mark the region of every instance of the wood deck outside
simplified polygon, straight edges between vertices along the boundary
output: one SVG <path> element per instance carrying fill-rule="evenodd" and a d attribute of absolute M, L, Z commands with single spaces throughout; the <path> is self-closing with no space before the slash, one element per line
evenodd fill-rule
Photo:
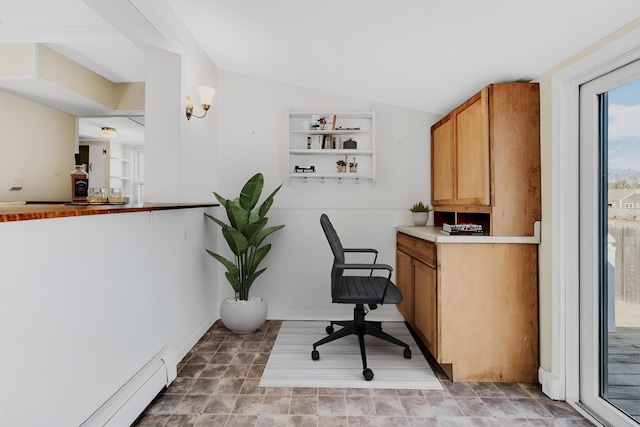
<path fill-rule="evenodd" d="M 609 349 L 608 370 L 609 384 L 607 398 L 610 402 L 633 418 L 636 422 L 640 423 L 640 327 L 618 327 L 616 332 L 609 333 Z"/>

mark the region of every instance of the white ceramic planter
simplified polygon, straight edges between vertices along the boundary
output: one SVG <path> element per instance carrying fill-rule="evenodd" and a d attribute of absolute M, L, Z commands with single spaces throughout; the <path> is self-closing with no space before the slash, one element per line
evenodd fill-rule
<path fill-rule="evenodd" d="M 220 317 L 223 324 L 231 331 L 237 333 L 249 333 L 254 331 L 264 324 L 266 320 L 268 311 L 266 302 L 262 298 L 256 297 L 249 297 L 247 301 L 240 300 L 230 297 L 223 301 L 220 308 Z"/>
<path fill-rule="evenodd" d="M 412 218 L 415 226 L 422 226 L 426 225 L 427 222 L 429 217 L 429 212 L 412 212 Z"/>

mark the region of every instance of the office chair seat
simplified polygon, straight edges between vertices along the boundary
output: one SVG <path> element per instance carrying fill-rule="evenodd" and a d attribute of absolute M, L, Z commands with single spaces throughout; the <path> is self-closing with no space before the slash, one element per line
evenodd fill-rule
<path fill-rule="evenodd" d="M 368 304 L 376 300 L 381 302 L 380 300 L 385 291 L 385 287 L 389 286 L 386 292 L 384 303 L 389 304 L 397 304 L 403 301 L 403 297 L 400 291 L 396 286 L 389 282 L 387 277 L 371 276 L 362 277 L 358 276 L 343 276 L 337 299 L 334 303 L 352 303 L 357 304 L 359 303 Z"/>
<path fill-rule="evenodd" d="M 400 346 L 404 347 L 404 358 L 411 358 L 411 350 L 407 344 L 382 331 L 381 322 L 365 321 L 367 311 L 363 305 L 367 304 L 370 310 L 376 309 L 378 304 L 397 304 L 403 301 L 403 297 L 400 291 L 390 279 L 393 268 L 388 265 L 376 263 L 378 251 L 370 248 L 343 248 L 339 238 L 329 219 L 326 214 L 322 214 L 320 221 L 324 232 L 334 255 L 334 260 L 331 272 L 331 286 L 332 302 L 342 304 L 355 304 L 353 320 L 345 321 L 331 321 L 326 331 L 329 335 L 313 344 L 312 359 L 319 360 L 320 356 L 317 347 L 343 337 L 354 334 L 358 336 L 359 344 L 363 367 L 363 375 L 366 381 L 370 381 L 374 375 L 367 365 L 364 335 L 371 335 Z M 345 253 L 368 253 L 374 255 L 373 263 L 345 263 Z M 373 272 L 378 270 L 387 271 L 387 276 L 374 276 Z M 342 326 L 340 330 L 334 331 L 334 325 Z M 364 270 L 367 274 L 354 274 Z M 345 269 L 351 273 L 344 275 Z"/>

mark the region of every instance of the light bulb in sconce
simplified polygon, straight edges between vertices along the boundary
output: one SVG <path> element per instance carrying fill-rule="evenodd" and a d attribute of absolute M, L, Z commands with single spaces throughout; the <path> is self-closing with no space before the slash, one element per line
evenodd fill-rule
<path fill-rule="evenodd" d="M 192 116 L 194 117 L 201 118 L 205 117 L 212 104 L 212 100 L 214 95 L 216 91 L 213 87 L 205 86 L 199 86 L 198 88 L 199 96 L 200 94 L 201 105 L 204 111 L 204 115 L 200 116 L 193 114 L 193 104 L 190 96 L 186 96 L 186 115 L 188 121 Z"/>

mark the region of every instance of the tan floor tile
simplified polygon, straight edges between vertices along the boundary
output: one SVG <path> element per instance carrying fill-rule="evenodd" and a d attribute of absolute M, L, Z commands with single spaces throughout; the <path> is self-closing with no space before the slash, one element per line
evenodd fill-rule
<path fill-rule="evenodd" d="M 306 396 L 308 395 L 295 395 L 291 397 L 290 409 L 289 414 L 302 415 L 313 415 L 317 414 L 318 408 L 318 397 L 314 395 Z"/>
<path fill-rule="evenodd" d="M 272 395 L 265 395 L 263 402 L 262 414 L 289 414 L 289 412 L 291 401 L 291 396 L 289 395 L 284 396 Z"/>
<path fill-rule="evenodd" d="M 244 394 L 265 395 L 265 388 L 259 387 L 260 379 L 257 378 L 253 379 L 245 379 L 239 394 Z"/>
<path fill-rule="evenodd" d="M 192 384 L 189 390 L 189 394 L 204 394 L 209 395 L 214 392 L 219 380 L 214 378 L 197 378 Z"/>
<path fill-rule="evenodd" d="M 194 427 L 199 419 L 199 415 L 191 415 L 173 414 L 164 426 L 165 427 Z"/>
<path fill-rule="evenodd" d="M 345 416 L 318 416 L 318 427 L 348 427 L 348 418 Z"/>
<path fill-rule="evenodd" d="M 289 419 L 289 415 L 259 414 L 256 424 L 256 427 L 287 427 Z"/>
<path fill-rule="evenodd" d="M 288 420 L 287 427 L 317 427 L 318 423 L 317 417 L 314 415 L 289 415 Z"/>
<path fill-rule="evenodd" d="M 347 414 L 351 416 L 371 416 L 375 414 L 375 410 L 371 396 L 345 396 Z"/>
<path fill-rule="evenodd" d="M 227 422 L 226 426 L 233 427 L 255 427 L 258 420 L 258 415 L 230 415 Z"/>
<path fill-rule="evenodd" d="M 348 423 L 349 427 L 383 427 L 378 422 L 378 418 L 373 416 L 348 416 Z"/>
<path fill-rule="evenodd" d="M 183 400 L 179 404 L 174 411 L 174 414 L 198 414 L 202 412 L 206 405 L 209 399 L 209 395 L 191 395 L 189 394 L 184 396 Z"/>
<path fill-rule="evenodd" d="M 228 415 L 232 413 L 237 396 L 235 395 L 217 395 L 215 394 L 210 397 L 208 402 L 203 411 L 205 414 Z"/>
<path fill-rule="evenodd" d="M 318 388 L 308 387 L 294 387 L 292 391 L 293 396 L 294 395 L 318 395 Z"/>
<path fill-rule="evenodd" d="M 228 364 L 207 364 L 204 368 L 200 373 L 199 378 L 222 378 L 228 367 Z"/>
<path fill-rule="evenodd" d="M 260 395 L 239 395 L 236 400 L 234 406 L 232 414 L 242 414 L 247 415 L 258 414 L 262 412 L 263 408 L 263 402 L 264 396 Z"/>
<path fill-rule="evenodd" d="M 224 427 L 226 424 L 229 417 L 228 415 L 219 415 L 201 414 L 197 422 L 195 427 Z"/>
<path fill-rule="evenodd" d="M 323 416 L 342 415 L 346 415 L 346 401 L 344 396 L 318 396 L 318 414 Z"/>
<path fill-rule="evenodd" d="M 238 394 L 240 391 L 244 382 L 244 379 L 228 378 L 221 378 L 216 386 L 215 393 L 218 394 Z"/>

